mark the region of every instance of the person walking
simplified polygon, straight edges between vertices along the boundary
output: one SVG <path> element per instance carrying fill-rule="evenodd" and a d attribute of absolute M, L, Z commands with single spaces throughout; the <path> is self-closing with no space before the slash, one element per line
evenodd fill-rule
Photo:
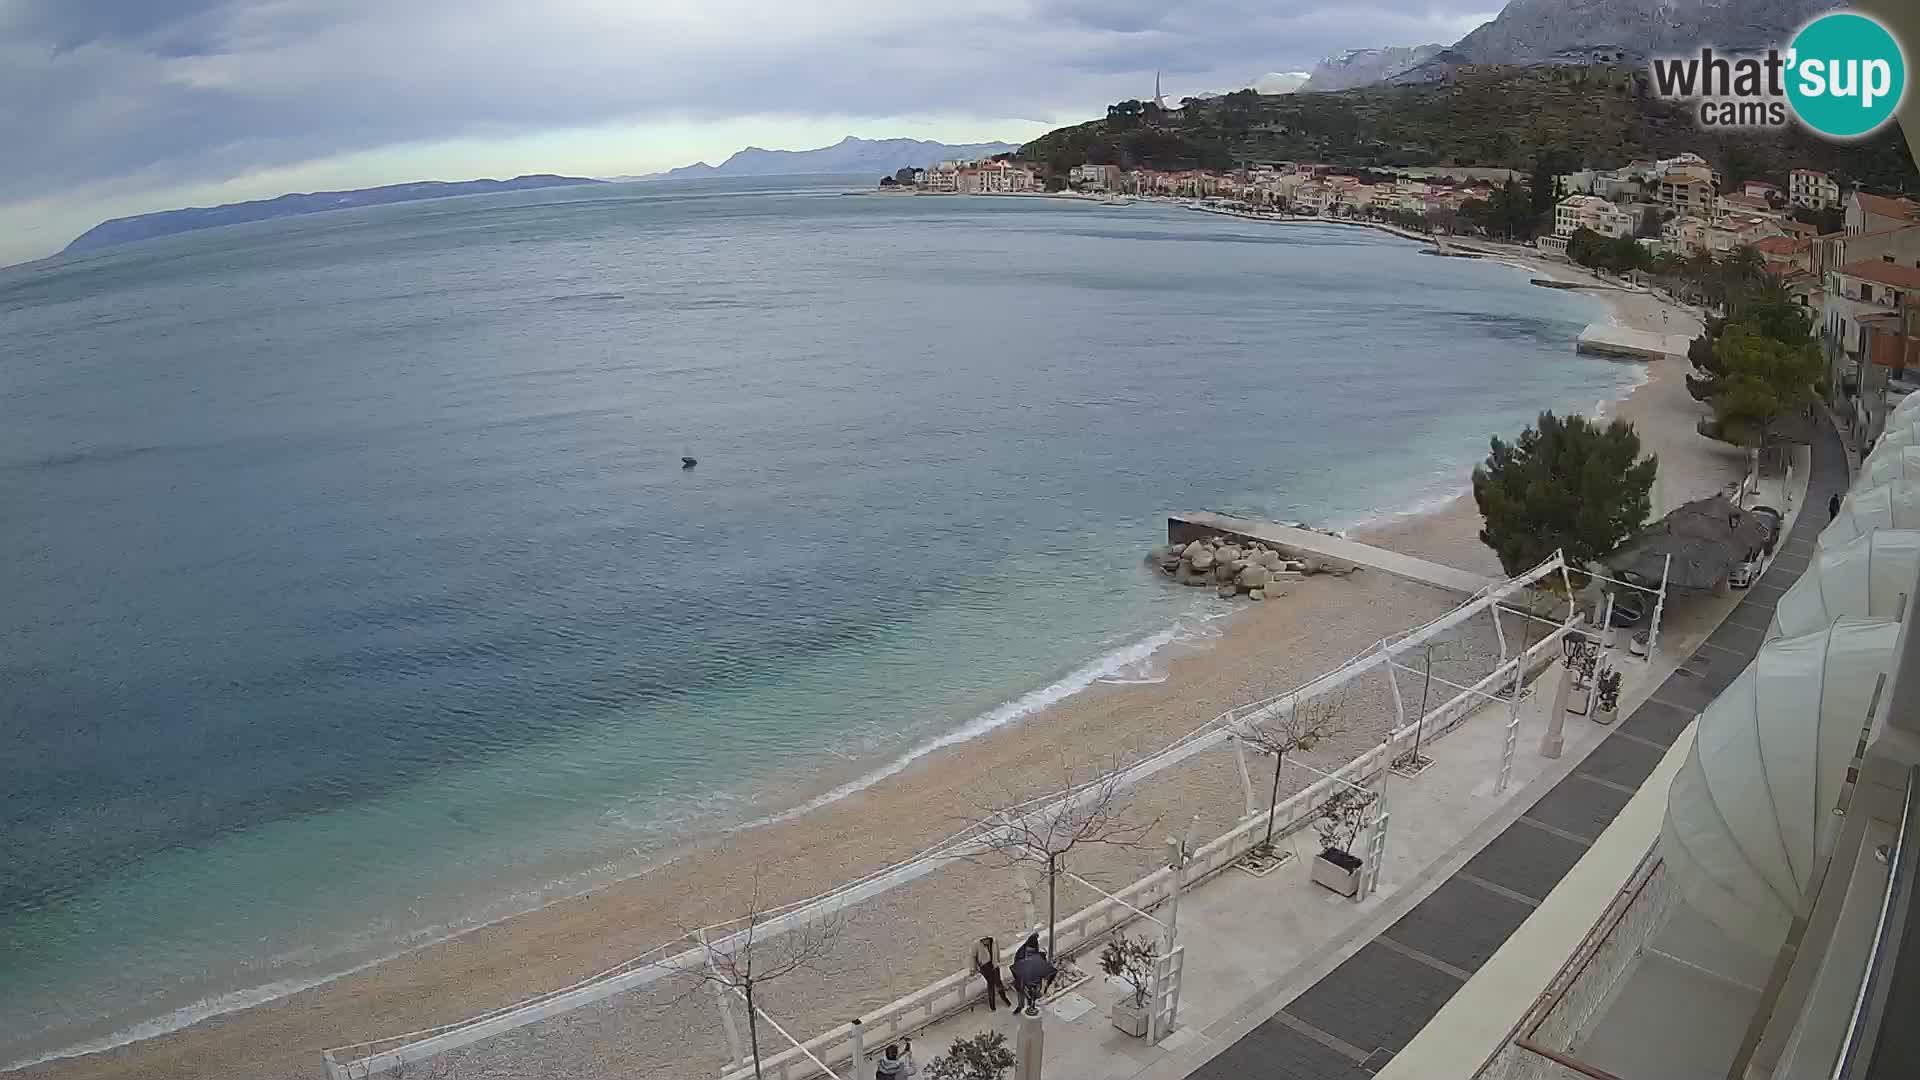
<path fill-rule="evenodd" d="M 1042 985 L 1057 974 L 1057 968 L 1038 947 L 1037 940 L 1029 939 L 1034 949 L 1017 957 L 1012 966 L 1012 972 L 1019 998 L 1016 1008 L 1024 1009 L 1028 1016 L 1037 1015 Z"/>
<path fill-rule="evenodd" d="M 999 1003 L 1004 1003 L 1012 1007 L 1013 1003 L 1007 994 L 998 963 L 994 939 L 990 936 L 982 936 L 974 948 L 974 969 L 986 982 L 986 999 L 991 1012 L 997 1009 Z"/>
<path fill-rule="evenodd" d="M 1842 497 L 1839 493 L 1835 493 L 1830 498 L 1828 506 L 1830 523 L 1836 519 L 1842 503 Z"/>

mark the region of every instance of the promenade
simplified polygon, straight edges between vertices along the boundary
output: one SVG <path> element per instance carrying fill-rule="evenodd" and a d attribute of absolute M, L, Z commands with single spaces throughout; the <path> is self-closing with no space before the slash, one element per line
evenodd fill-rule
<path fill-rule="evenodd" d="M 1556 760 L 1538 752 L 1561 666 L 1544 676 L 1520 707 L 1519 751 L 1507 786 L 1497 784 L 1507 704 L 1489 701 L 1428 750 L 1435 763 L 1411 778 L 1393 777 L 1389 793 L 1393 825 L 1376 893 L 1357 904 L 1311 884 L 1306 875 L 1316 847 L 1309 831 L 1287 837 L 1294 859 L 1264 879 L 1231 869 L 1195 887 L 1182 901 L 1177 923 L 1187 971 L 1177 1028 L 1157 1045 L 1129 1037 L 1109 1023 L 1109 1009 L 1128 991 L 1123 983 L 1099 975 L 1045 1004 L 1047 1078 L 1163 1080 L 1353 1080 L 1423 1076 L 1429 1058 L 1393 1065 L 1398 1055 L 1530 918 L 1649 777 L 1657 777 L 1671 748 L 1686 744 L 1694 715 L 1743 669 L 1759 648 L 1773 605 L 1808 564 L 1827 497 L 1847 484 L 1848 465 L 1838 438 L 1825 427 L 1813 447 L 1805 491 L 1789 501 L 1817 512 L 1794 517 L 1777 556 L 1754 587 L 1727 597 L 1691 597 L 1665 625 L 1658 654 L 1644 662 L 1614 651 L 1626 677 L 1619 723 L 1608 727 L 1568 715 L 1564 751 Z M 1016 1022 L 1008 1011 L 989 1012 L 982 1003 L 915 1036 L 921 1062 L 943 1051 L 951 1040 L 993 1028 L 1015 1036 Z M 1379 549 L 1284 526 L 1265 526 L 1276 544 L 1317 537 L 1315 551 L 1364 565 Z M 1433 563 L 1384 561 L 1378 569 L 1433 583 Z M 1190 513 L 1179 520 L 1259 536 L 1238 519 Z M 1449 1077 L 1474 1050 L 1465 1036 L 1454 1042 Z M 1157 933 L 1159 928 L 1141 919 L 1128 933 Z"/>

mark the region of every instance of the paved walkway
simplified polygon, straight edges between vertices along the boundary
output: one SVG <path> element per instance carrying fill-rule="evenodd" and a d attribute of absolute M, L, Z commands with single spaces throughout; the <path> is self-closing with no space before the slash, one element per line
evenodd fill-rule
<path fill-rule="evenodd" d="M 1182 524 L 1269 541 L 1293 550 L 1347 563 L 1368 567 L 1419 583 L 1470 594 L 1497 582 L 1493 579 L 1437 563 L 1320 532 L 1258 520 L 1240 518 L 1208 511 L 1173 514 L 1169 519 L 1169 539 L 1176 539 Z"/>
<path fill-rule="evenodd" d="M 1827 523 L 1828 496 L 1846 489 L 1850 476 L 1844 449 L 1834 429 L 1822 424 L 1813 447 L 1805 506 L 1766 573 L 1687 659 L 1561 781 L 1397 922 L 1190 1075 L 1201 1080 L 1358 1080 L 1381 1070 L 1525 920 L 1607 827 L 1695 716 L 1735 679 L 1758 651 L 1778 599 L 1809 565 L 1815 538 Z"/>

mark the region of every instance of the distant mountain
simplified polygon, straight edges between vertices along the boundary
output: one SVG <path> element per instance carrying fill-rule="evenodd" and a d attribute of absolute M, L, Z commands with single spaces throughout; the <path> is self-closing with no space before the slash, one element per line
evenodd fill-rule
<path fill-rule="evenodd" d="M 1479 64 L 1516 64 L 1550 62 L 1555 53 L 1600 47 L 1617 48 L 1639 57 L 1695 52 L 1705 44 L 1729 52 L 1758 51 L 1773 45 L 1785 46 L 1794 31 L 1816 14 L 1844 5 L 1840 0 L 1512 0 L 1495 18 L 1472 31 L 1451 47 L 1465 62 Z"/>
<path fill-rule="evenodd" d="M 194 230 L 351 208 L 465 195 L 603 183 L 593 179 L 541 174 L 519 176 L 505 181 L 489 179 L 455 182 L 419 182 L 353 190 L 281 195 L 275 198 L 228 204 L 207 208 L 187 208 L 111 219 L 89 229 L 65 247 L 64 253 L 85 251 Z"/>
<path fill-rule="evenodd" d="M 1417 49 L 1356 50 L 1322 62 L 1304 91 L 1315 92 L 1386 82 L 1402 86 L 1442 81 L 1461 65 L 1589 64 L 1604 63 L 1643 65 L 1649 57 L 1693 52 L 1705 44 L 1727 52 L 1755 52 L 1786 43 L 1794 31 L 1818 13 L 1845 5 L 1843 0 L 1511 0 L 1496 17 L 1448 47 L 1422 46 Z M 1397 63 L 1403 53 L 1425 53 L 1409 63 Z"/>
<path fill-rule="evenodd" d="M 1421 64 L 1444 48 L 1436 43 L 1411 47 L 1393 47 L 1350 50 L 1342 54 L 1326 58 L 1316 65 L 1306 83 L 1299 88 L 1299 92 L 1317 92 L 1336 91 L 1383 81 Z"/>
<path fill-rule="evenodd" d="M 805 151 L 768 150 L 750 146 L 733 154 L 718 167 L 701 162 L 655 175 L 655 179 L 690 179 L 728 177 L 821 174 L 888 174 L 904 167 L 925 168 L 943 160 L 977 159 L 1018 150 L 1018 144 L 996 142 L 955 145 L 909 139 L 866 140 L 849 136 L 834 145 Z"/>

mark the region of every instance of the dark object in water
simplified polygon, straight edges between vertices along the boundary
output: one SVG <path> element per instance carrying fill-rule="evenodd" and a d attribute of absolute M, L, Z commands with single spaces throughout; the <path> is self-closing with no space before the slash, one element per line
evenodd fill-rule
<path fill-rule="evenodd" d="M 683 456 L 681 460 L 683 469 L 693 469 L 697 464 L 697 459 L 690 456 Z"/>

